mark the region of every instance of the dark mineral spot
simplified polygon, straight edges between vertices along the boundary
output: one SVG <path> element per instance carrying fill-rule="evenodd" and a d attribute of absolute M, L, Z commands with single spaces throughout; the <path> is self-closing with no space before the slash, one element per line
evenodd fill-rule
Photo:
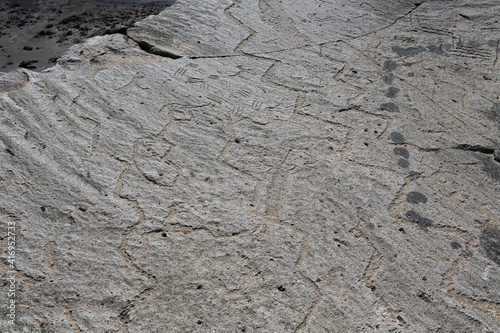
<path fill-rule="evenodd" d="M 388 71 L 392 71 L 396 69 L 397 69 L 398 66 L 396 62 L 392 60 L 389 60 L 384 63 L 383 68 Z"/>
<path fill-rule="evenodd" d="M 394 143 L 399 144 L 404 144 L 406 142 L 404 137 L 401 133 L 397 132 L 392 132 L 390 136 L 391 139 Z"/>
<path fill-rule="evenodd" d="M 281 285 L 277 288 L 277 289 L 282 292 L 286 291 L 286 288 Z"/>
<path fill-rule="evenodd" d="M 399 89 L 391 86 L 390 88 L 389 86 L 388 92 L 384 95 L 389 98 L 393 98 L 396 97 L 396 96 L 399 91 Z"/>
<path fill-rule="evenodd" d="M 451 245 L 452 249 L 458 249 L 462 248 L 461 244 L 457 242 L 451 242 Z"/>
<path fill-rule="evenodd" d="M 204 322 L 202 320 L 198 320 L 197 323 L 199 325 L 200 325 Z"/>
<path fill-rule="evenodd" d="M 399 107 L 395 104 L 391 102 L 387 103 L 385 103 L 380 105 L 380 107 L 381 109 L 389 112 L 393 112 L 395 113 L 400 112 Z"/>
<path fill-rule="evenodd" d="M 423 204 L 427 203 L 427 197 L 423 194 L 419 192 L 415 191 L 410 191 L 412 192 L 409 192 L 406 198 L 406 201 L 413 204 L 418 204 L 422 203 Z"/>
<path fill-rule="evenodd" d="M 393 83 L 394 75 L 390 74 L 383 77 L 384 84 L 385 83 L 389 85 L 391 85 Z"/>
<path fill-rule="evenodd" d="M 400 158 L 402 159 L 399 159 L 397 164 L 401 167 L 406 169 L 407 168 L 411 165 L 410 164 L 406 159 Z"/>
<path fill-rule="evenodd" d="M 412 210 L 406 213 L 406 218 L 410 221 L 414 223 L 417 223 L 420 228 L 425 229 L 433 224 L 433 221 L 420 215 L 420 214 Z"/>
<path fill-rule="evenodd" d="M 480 239 L 480 243 L 485 252 L 487 257 L 498 265 L 500 266 L 500 226 L 487 226 L 482 232 Z"/>
<path fill-rule="evenodd" d="M 400 147 L 395 147 L 393 151 L 395 155 L 397 155 L 403 157 L 404 159 L 408 159 L 409 157 L 409 152 L 406 148 Z"/>
<path fill-rule="evenodd" d="M 427 50 L 422 46 L 415 47 L 403 48 L 397 46 L 393 46 L 392 49 L 392 51 L 400 56 L 406 57 L 413 56 L 417 55 Z"/>
<path fill-rule="evenodd" d="M 202 285 L 198 285 L 197 288 L 198 290 L 203 288 L 203 286 Z"/>

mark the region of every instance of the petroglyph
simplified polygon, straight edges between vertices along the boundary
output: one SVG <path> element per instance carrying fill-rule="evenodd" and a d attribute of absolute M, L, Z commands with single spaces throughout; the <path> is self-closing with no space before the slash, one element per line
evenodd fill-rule
<path fill-rule="evenodd" d="M 500 5 L 488 0 L 472 4 L 466 1 L 407 2 L 286 0 L 199 2 L 179 0 L 174 6 L 129 28 L 127 34 L 96 37 L 70 48 L 55 67 L 37 74 L 22 68 L 0 79 L 0 154 L 0 242 L 2 275 L 9 271 L 7 227 L 15 224 L 17 315 L 14 327 L 1 317 L 1 332 L 159 332 L 375 332 L 500 332 L 499 204 L 500 200 L 498 89 L 498 40 L 491 39 L 500 29 L 496 16 Z M 8 289 L 2 288 L 0 299 L 7 299 Z"/>

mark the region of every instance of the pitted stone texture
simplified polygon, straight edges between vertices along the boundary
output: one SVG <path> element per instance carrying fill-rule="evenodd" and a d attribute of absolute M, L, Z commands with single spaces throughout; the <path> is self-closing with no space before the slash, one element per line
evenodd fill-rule
<path fill-rule="evenodd" d="M 480 332 L 499 331 L 499 292 L 500 166 L 498 162 L 498 45 L 489 32 L 499 28 L 487 6 L 495 7 L 493 2 L 401 2 L 312 1 L 196 2 L 185 0 L 129 30 L 131 37 L 171 53 L 163 57 L 144 52 L 133 40 L 121 35 L 100 36 L 70 48 L 55 67 L 37 75 L 25 70 L 3 76 L 0 81 L 5 90 L 0 97 L 0 225 L 17 224 L 18 318 L 14 328 L 2 320 L 1 332 L 47 331 L 116 332 L 182 331 L 253 332 Z M 0 238 L 1 253 L 6 253 L 7 237 Z M 2 272 L 8 272 L 7 261 L 0 261 Z M 0 299 L 7 299 L 6 289 L 0 289 Z"/>

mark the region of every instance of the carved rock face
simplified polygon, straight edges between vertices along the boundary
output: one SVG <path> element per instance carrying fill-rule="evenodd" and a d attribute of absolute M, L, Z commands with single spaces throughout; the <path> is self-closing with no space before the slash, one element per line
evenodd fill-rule
<path fill-rule="evenodd" d="M 93 38 L 70 48 L 55 67 L 39 74 L 23 69 L 0 78 L 0 171 L 0 227 L 15 232 L 15 264 L 10 268 L 7 232 L 0 239 L 2 271 L 14 270 L 18 309 L 15 326 L 0 321 L 1 332 L 42 331 L 127 332 L 342 332 L 365 331 L 396 332 L 499 332 L 500 266 L 498 261 L 500 201 L 497 154 L 500 135 L 493 113 L 498 103 L 498 41 L 491 39 L 500 26 L 492 17 L 497 2 L 436 1 L 417 4 L 399 1 L 183 1 L 129 29 L 129 36 L 111 35 Z M 8 289 L 0 289 L 0 298 L 9 300 Z"/>

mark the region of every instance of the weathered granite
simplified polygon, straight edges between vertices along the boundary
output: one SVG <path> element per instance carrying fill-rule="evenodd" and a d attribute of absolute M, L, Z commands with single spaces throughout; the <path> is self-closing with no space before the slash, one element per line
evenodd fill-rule
<path fill-rule="evenodd" d="M 2 308 L 1 332 L 500 332 L 500 144 L 499 4 L 494 1 L 330 1 L 180 1 L 157 16 L 147 18 L 123 35 L 96 37 L 69 49 L 55 67 L 38 74 L 24 69 L 0 76 L 0 176 L 0 216 L 3 277 L 7 277 L 7 226 L 16 225 L 16 326 L 7 325 L 7 305 Z M 7 282 L 0 291 L 0 300 L 9 300 Z"/>

